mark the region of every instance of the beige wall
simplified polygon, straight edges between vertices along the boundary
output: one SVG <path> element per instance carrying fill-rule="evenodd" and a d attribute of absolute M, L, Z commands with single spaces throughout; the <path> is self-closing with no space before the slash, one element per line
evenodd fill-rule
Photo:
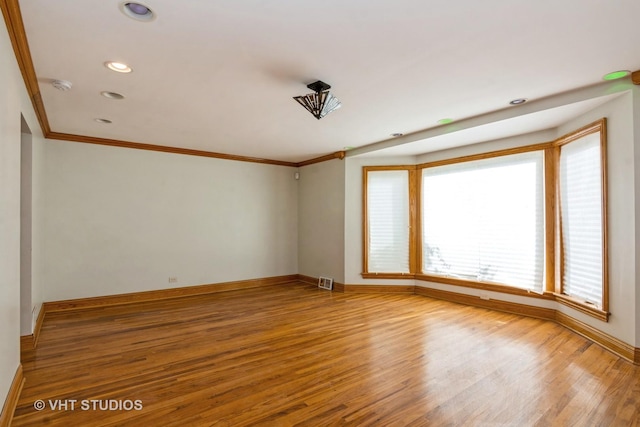
<path fill-rule="evenodd" d="M 2 54 L 0 65 L 0 79 L 4 82 L 0 97 L 0 237 L 0 293 L 0 342 L 3 346 L 0 355 L 0 401 L 4 401 L 19 363 L 20 293 L 20 101 L 19 82 L 14 61 L 10 55 L 11 49 L 6 33 L 3 29 L 0 38 L 0 50 Z"/>
<path fill-rule="evenodd" d="M 315 277 L 323 276 L 333 278 L 335 282 L 344 283 L 344 252 L 345 164 L 344 160 L 335 159 L 330 161 L 310 165 L 299 169 L 300 176 L 298 190 L 298 211 L 299 221 L 298 254 L 299 259 L 298 270 L 300 274 Z"/>
<path fill-rule="evenodd" d="M 32 136 L 32 156 L 34 165 L 39 165 L 41 160 L 42 136 L 19 70 L 7 32 L 3 25 L 0 31 L 0 79 L 3 83 L 0 91 L 0 289 L 0 404 L 4 401 L 19 364 L 19 348 L 21 323 L 20 314 L 21 303 L 20 274 L 20 227 L 21 113 L 31 129 L 35 129 Z M 41 304 L 41 271 L 35 266 L 31 269 L 32 289 L 28 290 L 30 294 L 31 306 L 36 308 L 36 316 Z M 41 200 L 40 173 L 35 171 L 32 176 L 32 208 L 37 209 Z M 42 215 L 38 213 L 33 215 L 32 233 L 40 232 Z M 40 247 L 33 247 L 33 260 L 39 260 L 41 255 Z M 25 331 L 31 330 L 32 325 L 24 324 Z"/>
<path fill-rule="evenodd" d="M 297 183 L 293 176 L 295 168 L 59 141 L 45 141 L 45 204 L 46 220 L 43 238 L 47 284 L 43 298 L 48 301 L 125 293 L 293 274 L 297 274 Z M 169 284 L 169 277 L 177 277 L 177 282 Z"/>

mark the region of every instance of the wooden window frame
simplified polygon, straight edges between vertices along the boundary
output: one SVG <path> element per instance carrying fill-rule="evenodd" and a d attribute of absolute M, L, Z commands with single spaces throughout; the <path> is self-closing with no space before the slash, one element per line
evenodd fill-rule
<path fill-rule="evenodd" d="M 557 301 L 583 313 L 607 322 L 609 317 L 608 250 L 607 191 L 607 134 L 606 119 L 602 118 L 575 131 L 556 139 L 553 144 L 552 154 L 555 176 L 554 196 L 555 200 L 555 232 L 556 240 L 554 257 L 555 265 L 554 271 L 555 275 L 553 292 Z M 564 275 L 562 227 L 560 212 L 560 192 L 559 187 L 560 151 L 561 147 L 593 133 L 600 133 L 601 196 L 602 260 L 602 308 L 597 307 L 583 300 L 563 294 L 563 279 Z"/>
<path fill-rule="evenodd" d="M 416 218 L 417 190 L 416 167 L 412 165 L 396 165 L 392 166 L 364 166 L 362 180 L 363 195 L 362 199 L 363 221 L 363 229 L 362 227 L 363 239 L 362 253 L 363 259 L 363 271 L 360 275 L 364 278 L 391 279 L 413 279 L 417 268 L 417 254 L 416 249 L 417 241 Z M 369 244 L 368 225 L 368 204 L 367 200 L 368 184 L 368 173 L 379 171 L 397 171 L 404 170 L 408 171 L 409 199 L 409 222 L 410 226 L 409 241 L 409 273 L 393 272 L 368 272 L 368 248 Z"/>
<path fill-rule="evenodd" d="M 375 166 L 363 166 L 363 195 L 362 199 L 363 217 L 363 268 L 362 277 L 368 279 L 412 279 L 446 284 L 502 293 L 555 301 L 603 321 L 607 322 L 609 317 L 608 278 L 607 207 L 606 118 L 602 118 L 573 132 L 551 141 L 535 144 L 413 165 Z M 523 153 L 541 150 L 544 158 L 544 193 L 545 241 L 544 246 L 545 288 L 542 295 L 528 290 L 506 285 L 424 274 L 421 270 L 422 261 L 421 198 L 422 170 L 433 167 Z M 562 282 L 563 272 L 562 257 L 563 249 L 561 236 L 559 176 L 560 147 L 589 134 L 600 132 L 601 152 L 602 215 L 603 245 L 603 305 L 602 309 L 575 298 L 562 294 Z M 410 231 L 409 255 L 410 273 L 368 273 L 367 174 L 372 171 L 387 171 L 389 170 L 407 170 L 409 174 Z"/>
<path fill-rule="evenodd" d="M 547 300 L 553 300 L 554 296 L 545 292 L 541 294 L 529 290 L 503 284 L 491 283 L 487 282 L 447 277 L 423 273 L 421 270 L 416 275 L 416 279 L 426 281 L 453 285 L 520 296 L 524 296 Z M 553 142 L 544 142 L 541 143 L 471 155 L 424 163 L 416 165 L 420 171 L 418 179 L 422 182 L 422 170 L 429 168 L 454 164 L 507 156 L 539 151 L 542 152 L 552 147 Z M 543 208 L 546 222 L 548 210 L 545 199 Z M 418 238 L 418 246 L 421 250 L 422 244 L 422 235 L 420 231 Z M 543 170 L 545 184 L 546 182 L 546 157 L 544 158 L 545 166 Z M 418 205 L 421 206 L 421 201 L 422 194 L 418 193 L 419 198 Z M 421 232 L 421 217 L 418 217 L 419 229 Z M 422 255 L 420 252 L 419 266 L 422 266 Z M 545 233 L 545 246 L 547 241 L 547 236 Z"/>

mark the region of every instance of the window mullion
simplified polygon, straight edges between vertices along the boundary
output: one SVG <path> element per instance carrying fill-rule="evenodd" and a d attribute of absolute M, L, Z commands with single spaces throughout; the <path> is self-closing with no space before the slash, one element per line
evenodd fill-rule
<path fill-rule="evenodd" d="M 410 216 L 409 221 L 410 232 L 409 234 L 410 238 L 409 245 L 410 273 L 414 274 L 418 272 L 418 263 L 421 258 L 420 254 L 418 252 L 418 233 L 419 229 L 418 224 L 418 212 L 419 206 L 418 201 L 419 187 L 420 185 L 417 170 L 414 168 L 409 170 L 409 212 Z"/>
<path fill-rule="evenodd" d="M 545 292 L 561 293 L 561 281 L 557 279 L 562 277 L 561 262 L 562 258 L 561 235 L 561 225 L 559 213 L 560 205 L 558 198 L 558 174 L 559 158 L 558 156 L 559 150 L 558 146 L 545 149 L 545 155 L 544 159 L 545 165 Z"/>

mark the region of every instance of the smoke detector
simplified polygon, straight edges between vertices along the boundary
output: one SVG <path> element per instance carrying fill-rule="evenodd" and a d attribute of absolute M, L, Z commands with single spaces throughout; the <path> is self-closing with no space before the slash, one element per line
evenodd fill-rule
<path fill-rule="evenodd" d="M 71 89 L 72 85 L 72 83 L 68 81 L 64 80 L 54 80 L 50 83 L 54 86 L 53 87 L 61 91 L 67 91 Z"/>

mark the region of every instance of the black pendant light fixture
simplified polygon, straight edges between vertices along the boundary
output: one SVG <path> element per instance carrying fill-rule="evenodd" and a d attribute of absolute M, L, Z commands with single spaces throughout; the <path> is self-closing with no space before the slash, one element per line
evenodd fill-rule
<path fill-rule="evenodd" d="M 341 102 L 329 92 L 330 85 L 321 81 L 317 81 L 306 86 L 315 92 L 310 94 L 294 97 L 294 99 L 315 117 L 319 120 L 331 112 L 337 109 L 341 106 Z"/>

